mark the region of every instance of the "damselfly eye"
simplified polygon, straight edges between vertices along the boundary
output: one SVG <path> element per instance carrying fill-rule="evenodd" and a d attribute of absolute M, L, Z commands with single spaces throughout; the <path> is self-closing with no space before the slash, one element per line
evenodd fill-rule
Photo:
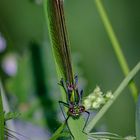
<path fill-rule="evenodd" d="M 69 111 L 70 114 L 73 114 L 74 113 L 74 109 L 72 108 L 70 108 Z"/>
<path fill-rule="evenodd" d="M 74 88 L 73 84 L 69 84 L 68 86 L 68 90 L 72 91 Z"/>
<path fill-rule="evenodd" d="M 80 106 L 80 112 L 84 112 L 85 111 L 85 107 L 84 106 Z"/>

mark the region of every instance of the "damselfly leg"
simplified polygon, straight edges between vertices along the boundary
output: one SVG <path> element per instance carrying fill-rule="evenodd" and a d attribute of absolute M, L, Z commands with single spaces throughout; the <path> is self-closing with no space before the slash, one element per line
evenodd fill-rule
<path fill-rule="evenodd" d="M 90 116 L 90 112 L 86 111 L 85 112 L 87 115 L 87 117 L 82 131 L 83 133 L 87 134 L 85 131 L 86 126 L 88 122 Z"/>
<path fill-rule="evenodd" d="M 71 136 L 72 136 L 73 140 L 74 138 L 74 137 L 70 129 L 68 124 L 68 120 L 70 116 L 69 114 L 66 118 L 64 111 L 62 107 L 62 105 L 67 108 L 70 106 L 66 103 L 61 101 L 59 101 L 59 105 L 64 118 L 65 118 L 65 124 L 66 124 Z"/>
<path fill-rule="evenodd" d="M 84 106 L 82 104 L 82 95 L 83 91 L 82 89 L 79 93 L 78 86 L 78 78 L 79 77 L 75 76 L 74 84 L 67 82 L 69 81 L 65 82 L 63 81 L 65 80 L 61 79 L 59 85 L 62 86 L 67 96 L 67 103 L 60 101 L 59 102 L 60 107 L 64 117 L 66 121 L 66 123 L 71 135 L 73 136 L 71 132 L 67 122 L 69 117 L 72 117 L 73 119 L 77 119 L 79 118 L 81 114 L 86 113 L 88 115 L 86 119 L 85 123 L 82 130 L 83 133 L 88 134 L 84 131 L 88 121 L 89 120 L 90 112 L 86 111 Z M 65 113 L 64 113 L 62 105 L 65 107 L 69 108 L 68 109 L 67 113 L 68 117 L 66 117 Z"/>

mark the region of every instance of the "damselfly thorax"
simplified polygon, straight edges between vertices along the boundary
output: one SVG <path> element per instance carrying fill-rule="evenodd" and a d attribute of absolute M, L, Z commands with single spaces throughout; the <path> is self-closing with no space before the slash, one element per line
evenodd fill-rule
<path fill-rule="evenodd" d="M 64 82 L 64 81 L 62 78 L 59 84 L 62 86 L 65 91 L 67 98 L 67 104 L 68 110 L 67 115 L 69 115 L 75 119 L 78 119 L 81 114 L 81 113 L 85 112 L 85 108 L 82 104 L 82 96 L 83 90 L 80 90 L 79 92 L 78 85 L 78 77 L 76 76 L 75 75 L 74 82 L 75 83 L 71 83 L 67 81 L 68 82 Z"/>

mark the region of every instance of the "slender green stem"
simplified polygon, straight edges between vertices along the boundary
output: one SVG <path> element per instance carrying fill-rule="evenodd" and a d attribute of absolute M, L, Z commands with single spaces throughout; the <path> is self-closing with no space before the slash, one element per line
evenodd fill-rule
<path fill-rule="evenodd" d="M 61 135 L 60 134 L 63 130 L 65 126 L 65 123 L 61 124 L 61 125 L 55 132 L 50 139 L 50 140 L 54 140 L 59 139 L 57 138 Z"/>
<path fill-rule="evenodd" d="M 132 70 L 128 75 L 121 83 L 114 93 L 113 96 L 114 96 L 112 100 L 111 98 L 102 108 L 97 114 L 90 122 L 87 126 L 86 129 L 87 132 L 90 132 L 92 129 L 101 118 L 107 111 L 115 101 L 125 88 L 134 77 L 140 70 L 140 61 Z"/>
<path fill-rule="evenodd" d="M 96 6 L 101 18 L 104 25 L 105 29 L 112 44 L 112 46 L 114 50 L 118 60 L 121 68 L 125 76 L 127 76 L 130 70 L 124 55 L 121 49 L 121 46 L 117 38 L 112 26 L 110 21 L 108 17 L 105 9 L 101 1 L 102 0 L 95 0 L 95 2 Z M 129 86 L 132 93 L 132 95 L 135 101 L 136 101 L 138 95 L 138 91 L 136 86 L 134 82 L 131 82 Z"/>
<path fill-rule="evenodd" d="M 0 140 L 4 140 L 4 116 L 3 109 L 2 98 L 1 94 L 2 90 L 1 83 L 0 81 Z"/>
<path fill-rule="evenodd" d="M 139 95 L 136 107 L 136 119 L 135 124 L 136 132 L 136 136 L 137 140 L 140 140 L 140 95 Z"/>

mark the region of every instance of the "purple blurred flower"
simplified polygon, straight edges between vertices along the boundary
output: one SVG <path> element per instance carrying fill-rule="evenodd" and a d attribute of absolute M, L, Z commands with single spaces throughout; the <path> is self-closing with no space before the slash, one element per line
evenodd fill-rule
<path fill-rule="evenodd" d="M 4 71 L 4 72 L 10 76 L 14 76 L 17 72 L 17 59 L 15 54 L 9 54 L 6 56 L 5 57 L 2 62 L 2 67 Z"/>
<path fill-rule="evenodd" d="M 1 34 L 0 32 L 0 53 L 4 51 L 6 48 L 6 41 L 2 35 Z"/>

